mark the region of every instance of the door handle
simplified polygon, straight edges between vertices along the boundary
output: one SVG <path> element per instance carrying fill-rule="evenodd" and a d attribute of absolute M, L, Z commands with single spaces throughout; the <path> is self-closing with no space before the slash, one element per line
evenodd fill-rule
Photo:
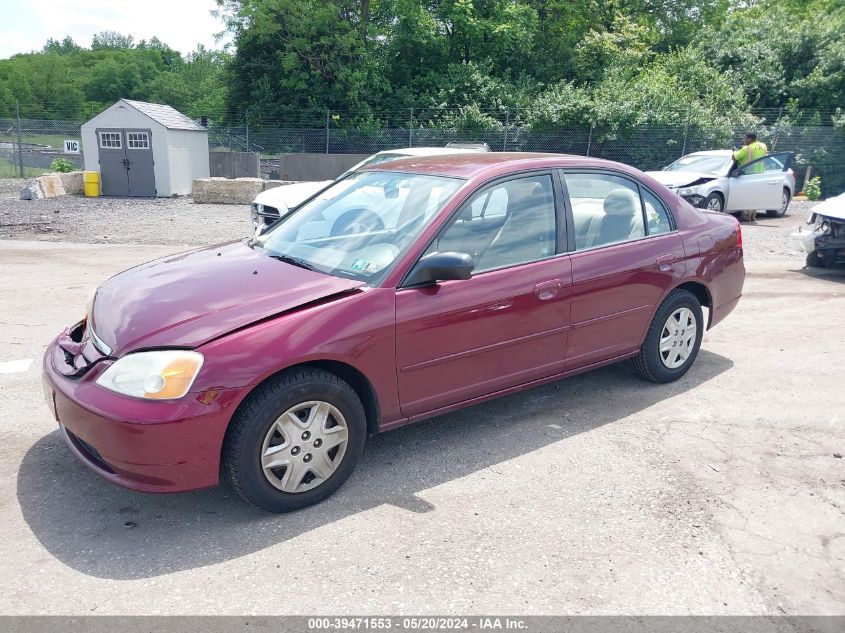
<path fill-rule="evenodd" d="M 656 263 L 659 267 L 674 262 L 676 258 L 674 254 L 670 253 L 659 256 L 656 260 Z"/>
<path fill-rule="evenodd" d="M 562 285 L 561 280 L 557 279 L 537 283 L 534 287 L 534 294 L 541 300 L 548 300 L 554 298 L 557 294 Z"/>

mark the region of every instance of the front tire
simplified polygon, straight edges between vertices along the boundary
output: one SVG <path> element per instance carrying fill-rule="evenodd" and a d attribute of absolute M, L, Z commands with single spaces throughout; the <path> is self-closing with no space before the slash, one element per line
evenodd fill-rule
<path fill-rule="evenodd" d="M 791 196 L 790 192 L 788 188 L 784 187 L 782 194 L 782 201 L 780 209 L 776 210 L 767 210 L 766 213 L 767 217 L 777 218 L 785 216 L 789 205 L 791 200 Z"/>
<path fill-rule="evenodd" d="M 813 251 L 807 255 L 805 262 L 805 266 L 807 267 L 824 268 L 829 267 L 830 264 L 823 258 L 819 256 L 818 251 Z"/>
<path fill-rule="evenodd" d="M 696 359 L 702 339 L 704 327 L 702 308 L 698 298 L 687 290 L 677 289 L 670 293 L 658 309 L 649 328 L 639 354 L 632 359 L 633 366 L 638 375 L 647 380 L 658 383 L 668 383 L 679 379 L 687 372 Z"/>
<path fill-rule="evenodd" d="M 360 398 L 348 384 L 329 372 L 312 368 L 304 368 L 281 373 L 257 388 L 247 399 L 234 416 L 224 443 L 223 468 L 235 490 L 248 502 L 270 512 L 289 512 L 320 502 L 335 492 L 350 476 L 362 454 L 366 436 L 366 417 Z"/>
<path fill-rule="evenodd" d="M 722 213 L 724 210 L 724 198 L 719 192 L 713 192 L 706 197 L 701 207 L 707 210 Z"/>

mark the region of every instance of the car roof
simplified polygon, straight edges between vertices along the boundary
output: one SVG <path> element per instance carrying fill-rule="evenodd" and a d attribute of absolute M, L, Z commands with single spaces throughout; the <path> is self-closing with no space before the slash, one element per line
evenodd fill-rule
<path fill-rule="evenodd" d="M 602 167 L 625 171 L 632 174 L 638 173 L 633 168 L 617 163 L 600 159 L 564 154 L 520 152 L 476 152 L 472 151 L 453 154 L 444 154 L 404 158 L 365 167 L 362 171 L 391 171 L 468 178 L 501 174 L 531 169 L 574 167 Z"/>
<path fill-rule="evenodd" d="M 721 156 L 728 157 L 733 155 L 732 150 L 709 150 L 705 151 L 702 151 L 690 153 L 685 156 Z"/>
<path fill-rule="evenodd" d="M 393 154 L 407 156 L 425 156 L 447 154 L 476 153 L 484 150 L 479 149 L 465 148 L 433 147 L 412 147 L 410 148 L 400 148 L 389 150 L 380 151 L 375 155 L 384 155 Z"/>

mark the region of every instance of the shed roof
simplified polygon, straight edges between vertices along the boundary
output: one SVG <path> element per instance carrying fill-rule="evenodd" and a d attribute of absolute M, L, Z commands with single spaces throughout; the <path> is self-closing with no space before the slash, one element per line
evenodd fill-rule
<path fill-rule="evenodd" d="M 150 103 L 125 99 L 120 100 L 129 105 L 168 129 L 206 131 L 208 130 L 172 107 L 168 105 Z"/>

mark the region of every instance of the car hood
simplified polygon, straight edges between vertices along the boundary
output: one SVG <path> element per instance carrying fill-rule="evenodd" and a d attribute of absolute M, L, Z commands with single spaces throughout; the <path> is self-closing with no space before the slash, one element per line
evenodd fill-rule
<path fill-rule="evenodd" d="M 700 184 L 717 178 L 718 176 L 701 172 L 687 171 L 648 171 L 647 174 L 662 184 L 668 187 L 680 187 L 695 184 Z"/>
<path fill-rule="evenodd" d="M 195 347 L 229 332 L 263 319 L 352 290 L 365 282 L 335 277 L 304 269 L 272 258 L 259 249 L 253 249 L 244 241 L 205 248 L 162 258 L 125 271 L 106 281 L 97 290 L 91 323 L 96 335 L 118 355 L 137 349 L 159 347 Z"/>
<path fill-rule="evenodd" d="M 256 196 L 253 203 L 274 207 L 278 209 L 286 207 L 289 209 L 294 208 L 313 195 L 333 182 L 330 180 L 325 181 L 303 182 L 279 186 L 265 190 Z"/>
<path fill-rule="evenodd" d="M 822 215 L 831 218 L 841 220 L 845 220 L 845 193 L 828 199 L 818 204 L 812 208 L 812 213 Z"/>

